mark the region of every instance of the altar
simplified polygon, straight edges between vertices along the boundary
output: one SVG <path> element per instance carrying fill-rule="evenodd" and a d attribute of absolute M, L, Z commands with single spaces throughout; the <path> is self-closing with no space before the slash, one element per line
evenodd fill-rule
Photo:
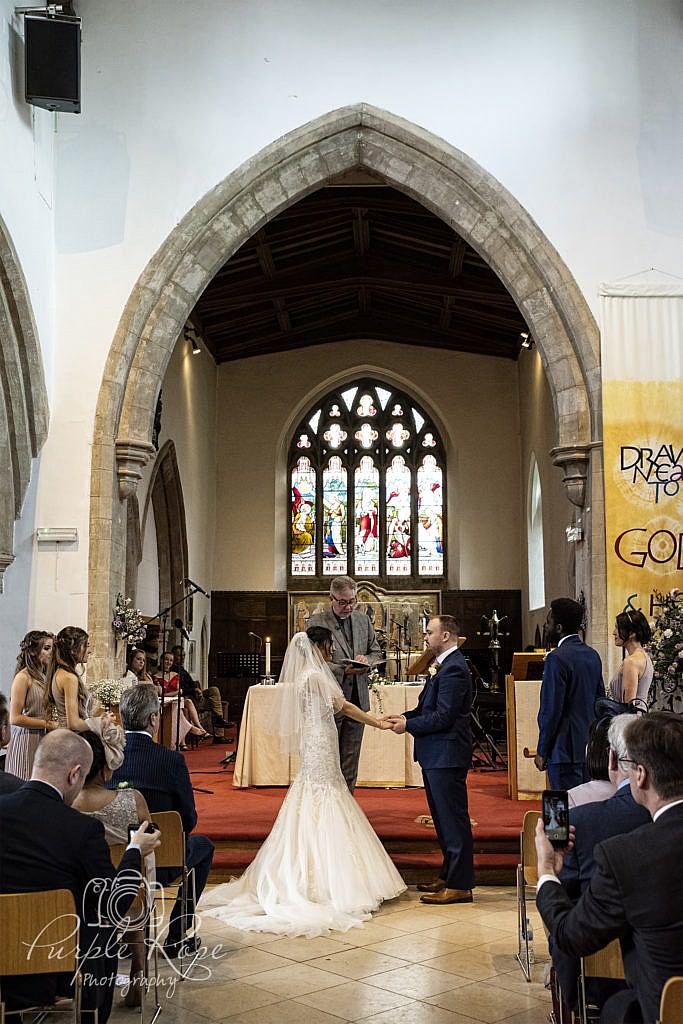
<path fill-rule="evenodd" d="M 240 788 L 255 786 L 288 786 L 298 771 L 298 756 L 282 753 L 277 738 L 266 733 L 264 727 L 278 688 L 256 684 L 248 688 L 242 719 L 234 772 L 233 787 Z M 387 730 L 379 730 L 366 726 L 363 737 L 357 785 L 361 787 L 394 788 L 419 787 L 423 785 L 421 770 L 413 758 L 413 740 L 409 735 L 398 736 Z M 379 698 L 370 692 L 370 713 L 374 715 L 401 714 L 415 707 L 421 690 L 421 685 L 396 685 L 379 686 Z"/>

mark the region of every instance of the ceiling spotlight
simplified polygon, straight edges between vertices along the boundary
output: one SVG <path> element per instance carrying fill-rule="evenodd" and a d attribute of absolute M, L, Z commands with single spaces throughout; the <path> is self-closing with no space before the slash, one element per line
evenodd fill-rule
<path fill-rule="evenodd" d="M 527 331 L 522 331 L 524 332 L 520 332 L 521 344 L 522 348 L 531 349 L 534 344 L 533 339 Z"/>
<path fill-rule="evenodd" d="M 197 355 L 201 353 L 201 349 L 199 345 L 197 333 L 192 325 L 186 325 L 183 332 L 184 340 L 190 344 L 192 348 L 192 354 Z"/>

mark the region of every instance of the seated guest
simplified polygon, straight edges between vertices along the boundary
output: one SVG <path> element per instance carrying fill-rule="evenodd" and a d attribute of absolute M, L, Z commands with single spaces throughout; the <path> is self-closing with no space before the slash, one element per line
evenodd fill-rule
<path fill-rule="evenodd" d="M 72 805 L 78 811 L 91 815 L 101 821 L 105 830 L 105 838 L 109 846 L 126 845 L 128 841 L 128 826 L 152 819 L 143 795 L 133 788 L 112 791 L 106 788 L 106 783 L 111 779 L 113 771 L 123 763 L 125 739 L 123 731 L 109 718 L 103 716 L 92 720 L 93 730 L 80 734 L 90 746 L 93 754 L 93 760 L 82 790 Z M 128 1006 L 139 1006 L 142 1002 L 142 986 L 145 964 L 144 929 L 126 930 L 124 941 L 131 951 L 131 965 L 129 985 L 124 995 L 124 1003 Z M 145 860 L 144 872 L 148 882 L 154 883 L 155 877 L 153 857 Z"/>
<path fill-rule="evenodd" d="M 608 721 L 608 736 L 609 752 L 608 763 L 609 777 L 615 789 L 614 795 L 607 800 L 592 802 L 570 809 L 569 823 L 575 825 L 575 835 L 573 848 L 565 852 L 563 865 L 558 877 L 571 898 L 577 900 L 587 887 L 595 869 L 594 848 L 597 843 L 614 836 L 630 832 L 651 820 L 646 808 L 635 801 L 631 792 L 627 767 L 628 753 L 624 736 L 626 728 L 633 719 L 631 714 L 622 714 Z M 568 1007 L 574 1008 L 578 998 L 579 961 L 557 950 L 551 936 L 549 945 L 563 998 Z M 601 1006 L 614 987 L 588 978 L 592 1003 Z"/>
<path fill-rule="evenodd" d="M 172 652 L 164 651 L 160 662 L 161 674 L 155 674 L 153 681 L 156 686 L 161 687 L 166 703 L 170 704 L 172 711 L 172 727 L 171 731 L 172 743 L 182 750 L 185 749 L 184 740 L 188 733 L 196 736 L 201 740 L 211 736 L 201 725 L 197 712 L 192 701 L 180 695 L 180 720 L 177 719 L 178 699 L 180 688 L 180 677 L 174 667 Z"/>
<path fill-rule="evenodd" d="M 632 831 L 603 840 L 593 848 L 594 872 L 576 905 L 559 877 L 563 866 L 563 851 L 555 851 L 545 836 L 542 821 L 537 825 L 536 842 L 538 876 L 537 907 L 557 949 L 576 958 L 598 951 L 615 938 L 620 940 L 627 988 L 609 997 L 602 1010 L 600 1024 L 653 1024 L 658 1019 L 661 991 L 669 977 L 683 974 L 683 887 L 680 864 L 683 841 L 683 718 L 675 714 L 656 712 L 641 717 L 631 716 L 623 731 L 628 756 L 619 758 L 621 770 L 626 772 L 633 799 L 648 811 L 653 820 Z"/>
<path fill-rule="evenodd" d="M 160 724 L 160 705 L 154 687 L 148 684 L 142 684 L 124 691 L 119 708 L 122 724 L 127 733 L 123 765 L 114 773 L 109 786 L 114 789 L 120 781 L 126 781 L 142 793 L 153 817 L 159 811 L 175 810 L 180 814 L 186 837 L 186 863 L 189 868 L 194 867 L 197 899 L 201 895 L 207 880 L 213 857 L 213 844 L 206 836 L 189 834 L 195 826 L 197 818 L 193 792 L 187 767 L 181 755 L 152 741 Z M 181 894 L 179 894 L 172 912 L 164 948 L 168 957 L 179 956 L 180 945 L 193 918 L 194 909 L 189 891 L 188 896 L 188 921 L 181 921 Z M 179 872 L 174 869 L 163 868 L 156 871 L 157 880 L 164 886 L 175 880 Z M 196 935 L 193 940 L 184 941 L 189 953 L 200 947 L 199 939 Z"/>
<path fill-rule="evenodd" d="M 87 955 L 81 965 L 84 980 L 83 1005 L 85 1010 L 99 1009 L 99 1021 L 105 1023 L 110 1013 L 117 968 L 116 957 L 103 951 L 113 947 L 114 927 L 101 923 L 98 909 L 102 900 L 122 917 L 133 900 L 136 890 L 135 878 L 141 881 L 142 858 L 151 853 L 161 840 L 158 833 L 147 834 L 142 827 L 134 833 L 117 870 L 113 869 L 101 822 L 73 810 L 72 804 L 81 789 L 92 763 L 92 752 L 86 741 L 73 732 L 58 728 L 43 738 L 36 752 L 32 777 L 18 791 L 0 797 L 0 888 L 3 893 L 29 892 L 60 888 L 71 890 L 80 920 L 80 952 Z M 3 997 L 11 1010 L 51 1002 L 68 981 L 62 974 L 2 978 Z"/>
<path fill-rule="evenodd" d="M 122 677 L 122 682 L 127 685 L 136 685 L 141 682 L 148 683 L 153 683 L 153 679 L 147 669 L 146 652 L 134 646 L 129 649 L 127 656 L 127 669 L 126 674 Z M 160 697 L 162 691 L 160 684 L 157 691 Z"/>
<path fill-rule="evenodd" d="M 595 720 L 591 725 L 586 750 L 586 771 L 590 777 L 589 781 L 574 787 L 568 791 L 569 803 L 570 808 L 583 805 L 590 802 L 608 800 L 615 792 L 615 787 L 611 780 L 608 768 L 610 747 L 608 737 L 610 718 L 605 717 Z"/>
<path fill-rule="evenodd" d="M 173 669 L 180 677 L 180 686 L 183 696 L 192 700 L 196 709 L 201 712 L 205 711 L 210 712 L 215 741 L 220 742 L 224 739 L 224 729 L 233 724 L 224 720 L 222 699 L 218 687 L 212 686 L 203 691 L 199 685 L 184 667 L 185 651 L 181 645 L 177 645 L 172 648 L 173 660 Z"/>

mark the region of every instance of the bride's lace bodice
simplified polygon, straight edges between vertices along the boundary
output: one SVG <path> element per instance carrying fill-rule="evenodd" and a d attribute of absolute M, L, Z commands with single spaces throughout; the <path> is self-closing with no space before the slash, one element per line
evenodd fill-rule
<path fill-rule="evenodd" d="M 307 782 L 323 785 L 346 785 L 339 766 L 338 735 L 334 719 L 334 708 L 308 687 L 303 687 L 300 695 L 302 718 L 302 728 L 299 747 L 301 777 Z"/>

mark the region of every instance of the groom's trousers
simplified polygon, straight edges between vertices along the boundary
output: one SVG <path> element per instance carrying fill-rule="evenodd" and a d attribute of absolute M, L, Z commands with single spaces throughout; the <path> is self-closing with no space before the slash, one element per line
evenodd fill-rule
<path fill-rule="evenodd" d="M 471 890 L 474 886 L 473 841 L 468 809 L 467 780 L 467 768 L 450 768 L 422 769 L 428 804 L 444 859 L 439 877 L 445 881 L 447 888 Z"/>

